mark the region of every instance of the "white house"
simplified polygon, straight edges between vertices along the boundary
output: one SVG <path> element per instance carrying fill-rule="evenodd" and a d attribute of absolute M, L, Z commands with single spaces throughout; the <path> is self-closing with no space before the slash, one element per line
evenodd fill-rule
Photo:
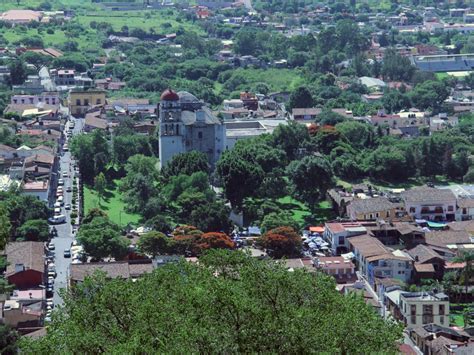
<path fill-rule="evenodd" d="M 358 222 L 333 222 L 325 224 L 325 229 L 323 234 L 323 238 L 329 243 L 330 243 L 332 252 L 335 255 L 339 255 L 348 251 L 349 249 L 349 245 L 346 238 L 366 234 L 368 230 Z"/>
<path fill-rule="evenodd" d="M 458 198 L 457 202 L 456 219 L 458 221 L 470 220 L 474 219 L 474 199 L 472 198 Z"/>
<path fill-rule="evenodd" d="M 432 221 L 451 221 L 455 219 L 456 207 L 456 196 L 450 189 L 440 189 L 423 186 L 422 187 L 418 187 L 402 192 L 401 197 L 405 205 L 405 209 L 410 216 L 416 219 L 424 219 Z"/>
<path fill-rule="evenodd" d="M 435 294 L 431 292 L 402 292 L 400 295 L 400 309 L 405 325 L 409 327 L 414 327 L 432 323 L 443 326 L 449 326 L 450 318 L 450 305 L 448 296 L 442 293 Z"/>

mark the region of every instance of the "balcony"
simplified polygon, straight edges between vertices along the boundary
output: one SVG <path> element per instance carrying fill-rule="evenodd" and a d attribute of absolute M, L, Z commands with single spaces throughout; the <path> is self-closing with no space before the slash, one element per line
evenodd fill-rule
<path fill-rule="evenodd" d="M 421 210 L 421 214 L 443 214 L 444 212 L 442 207 L 438 207 L 432 208 L 423 207 Z"/>

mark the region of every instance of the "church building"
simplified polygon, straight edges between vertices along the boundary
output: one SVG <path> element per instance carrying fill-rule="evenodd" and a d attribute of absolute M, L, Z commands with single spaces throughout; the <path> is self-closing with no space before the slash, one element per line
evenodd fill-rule
<path fill-rule="evenodd" d="M 159 152 L 160 168 L 166 165 L 167 163 L 174 155 L 195 150 L 206 154 L 210 165 L 213 169 L 225 147 L 225 140 L 226 134 L 225 125 L 216 117 L 212 113 L 209 108 L 205 106 L 203 102 L 199 100 L 193 95 L 187 92 L 175 92 L 171 89 L 167 89 L 162 93 L 159 106 L 159 118 L 160 122 L 159 137 Z"/>

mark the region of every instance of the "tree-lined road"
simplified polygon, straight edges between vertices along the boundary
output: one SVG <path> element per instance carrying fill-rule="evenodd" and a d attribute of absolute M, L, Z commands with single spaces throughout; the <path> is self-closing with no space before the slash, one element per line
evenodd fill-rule
<path fill-rule="evenodd" d="M 74 238 L 72 231 L 71 218 L 70 219 L 71 210 L 67 210 L 62 206 L 62 212 L 66 217 L 66 223 L 56 225 L 56 227 L 58 234 L 52 241 L 55 245 L 55 257 L 54 261 L 56 268 L 57 275 L 55 280 L 53 301 L 55 305 L 62 305 L 62 300 L 59 294 L 59 290 L 67 287 L 67 283 L 69 271 L 69 267 L 73 258 L 64 258 L 64 250 L 70 249 Z M 72 192 L 66 192 L 66 187 L 69 186 L 73 187 L 73 180 L 75 177 L 75 172 L 72 164 L 70 152 L 63 152 L 60 161 L 61 176 L 57 177 L 64 180 L 64 205 L 68 204 L 72 204 Z M 73 131 L 73 135 L 78 134 L 82 129 L 84 124 L 84 120 L 71 118 L 75 123 L 75 127 Z M 68 172 L 68 177 L 62 177 L 63 172 Z M 69 122 L 66 126 L 65 131 L 67 132 Z"/>

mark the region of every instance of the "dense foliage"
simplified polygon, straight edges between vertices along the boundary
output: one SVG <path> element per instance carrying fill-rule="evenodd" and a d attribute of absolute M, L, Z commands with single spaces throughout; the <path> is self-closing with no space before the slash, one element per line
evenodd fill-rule
<path fill-rule="evenodd" d="M 65 307 L 55 313 L 46 337 L 35 341 L 23 341 L 22 351 L 29 354 L 60 352 L 101 353 L 170 352 L 174 353 L 209 352 L 274 352 L 278 353 L 299 352 L 356 353 L 395 352 L 395 343 L 402 335 L 400 325 L 382 319 L 363 301 L 362 297 L 354 295 L 344 296 L 337 292 L 332 278 L 318 273 L 310 273 L 299 270 L 288 272 L 284 266 L 273 261 L 261 261 L 239 253 L 214 252 L 200 259 L 199 264 L 183 262 L 162 267 L 138 281 L 114 279 L 106 280 L 104 276 L 98 275 L 73 288 L 65 297 Z"/>

